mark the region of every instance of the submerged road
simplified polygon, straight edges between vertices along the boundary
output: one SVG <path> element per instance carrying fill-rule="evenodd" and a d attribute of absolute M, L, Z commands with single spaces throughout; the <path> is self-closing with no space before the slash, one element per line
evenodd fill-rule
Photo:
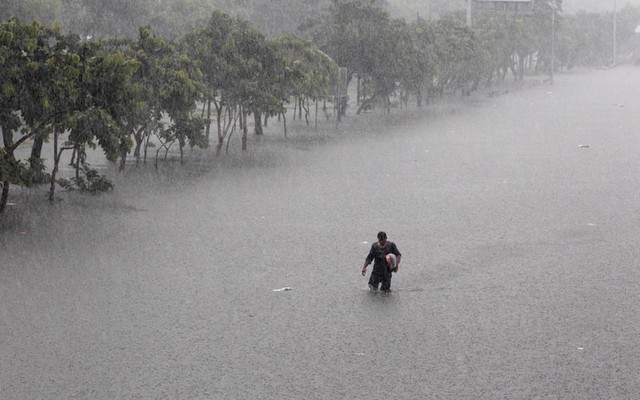
<path fill-rule="evenodd" d="M 0 233 L 0 399 L 631 399 L 640 394 L 640 247 L 640 67 L 622 66 L 615 69 L 556 75 L 554 86 L 542 84 L 435 108 L 418 121 L 389 126 L 372 135 L 356 134 L 284 153 L 278 160 L 264 159 L 259 167 L 226 172 L 206 171 L 188 182 L 163 181 L 117 189 L 114 194 L 87 200 L 68 200 L 23 223 L 15 223 Z M 400 271 L 393 277 L 391 295 L 370 294 L 358 271 L 378 230 L 385 230 L 403 253 Z"/>

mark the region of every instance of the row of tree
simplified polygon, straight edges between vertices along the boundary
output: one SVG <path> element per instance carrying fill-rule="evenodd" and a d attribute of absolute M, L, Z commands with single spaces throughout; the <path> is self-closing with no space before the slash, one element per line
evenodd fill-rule
<path fill-rule="evenodd" d="M 516 16 L 503 13 L 475 15 L 472 28 L 467 26 L 465 13 L 456 13 L 434 20 L 426 20 L 419 17 L 412 22 L 392 18 L 382 9 L 364 1 L 334 0 L 327 13 L 306 21 L 300 28 L 301 34 L 310 38 L 339 64 L 349 69 L 348 77 L 357 76 L 359 92 L 364 98 L 361 108 L 378 98 L 388 105 L 388 96 L 399 95 L 402 100 L 413 94 L 419 106 L 425 97 L 439 96 L 446 92 L 474 90 L 482 83 L 505 79 L 510 73 L 517 81 L 530 71 L 539 73 L 578 66 L 600 66 L 612 62 L 613 25 L 614 17 L 611 13 L 599 14 L 583 12 L 562 17 L 558 15 L 560 9 L 554 9 L 561 1 L 537 0 L 533 14 Z M 617 13 L 617 41 L 622 49 L 629 43 L 640 20 L 640 8 L 628 6 Z M 555 64 L 551 66 L 551 41 L 555 40 Z"/>
<path fill-rule="evenodd" d="M 62 151 L 72 151 L 76 174 L 72 183 L 81 188 L 92 187 L 89 177 L 96 183 L 105 183 L 83 168 L 87 149 L 100 146 L 109 160 L 120 160 L 120 168 L 124 170 L 128 154 L 144 160 L 151 137 L 159 144 L 156 154 L 177 144 L 182 159 L 184 146 L 208 147 L 212 123 L 216 132 L 216 154 L 220 152 L 233 131 L 241 129 L 243 149 L 247 143 L 247 116 L 253 115 L 255 133 L 260 135 L 264 118 L 277 115 L 283 120 L 286 135 L 286 103 L 294 98 L 300 108 L 310 101 L 332 101 L 339 66 L 346 68 L 346 81 L 356 78 L 356 102 L 359 110 L 381 104 L 389 113 L 393 97 L 405 104 L 413 97 L 418 107 L 427 99 L 458 91 L 469 92 L 483 83 L 504 79 L 510 74 L 520 80 L 528 70 L 544 71 L 550 69 L 551 2 L 540 0 L 533 15 L 515 18 L 504 15 L 486 15 L 475 19 L 473 27 L 466 26 L 463 13 L 432 20 L 418 18 L 413 22 L 392 18 L 377 2 L 369 0 L 332 0 L 325 12 L 301 24 L 298 37 L 287 33 L 271 40 L 243 19 L 215 10 L 206 21 L 191 28 L 174 40 L 158 34 L 148 26 L 139 29 L 135 40 L 125 37 L 96 40 L 74 33 L 63 33 L 59 25 L 24 24 L 14 18 L 0 25 L 0 125 L 5 145 L 0 151 L 0 181 L 2 185 L 0 212 L 4 211 L 10 184 L 27 185 L 45 176 L 50 184 L 50 199 L 54 194 Z M 610 47 L 604 44 L 607 17 L 583 13 L 561 19 L 553 26 L 559 42 L 555 68 L 603 62 L 611 57 Z M 629 6 L 619 13 L 619 31 L 630 35 L 640 13 Z M 44 175 L 41 146 L 48 139 L 53 142 L 53 169 Z M 15 158 L 17 148 L 33 138 L 30 160 L 26 162 Z M 337 106 L 340 114 L 344 114 L 348 99 L 340 96 Z"/>
<path fill-rule="evenodd" d="M 0 124 L 4 146 L 0 151 L 1 212 L 6 205 L 10 184 L 27 185 L 43 177 L 42 145 L 50 139 L 53 146 L 53 168 L 47 176 L 50 184 L 49 198 L 53 200 L 61 154 L 71 150 L 76 172 L 74 180 L 78 187 L 86 187 L 88 176 L 84 167 L 87 149 L 100 146 L 109 160 L 120 160 L 120 169 L 124 169 L 128 154 L 134 153 L 137 160 L 146 156 L 147 145 L 153 136 L 159 144 L 157 153 L 176 144 L 182 157 L 184 146 L 208 147 L 212 121 L 217 129 L 216 152 L 220 152 L 226 139 L 237 127 L 242 130 L 244 149 L 247 141 L 247 115 L 254 114 L 256 133 L 261 134 L 262 116 L 283 115 L 286 102 L 293 96 L 316 100 L 328 98 L 334 83 L 337 67 L 333 61 L 309 42 L 289 35 L 270 40 L 243 21 L 216 10 L 205 25 L 199 26 L 178 40 L 170 41 L 154 34 L 149 27 L 140 28 L 138 40 L 118 39 L 99 41 L 82 40 L 77 34 L 63 34 L 58 26 L 49 28 L 36 23 L 24 24 L 14 19 L 0 25 Z M 16 158 L 16 149 L 33 138 L 31 156 L 27 162 Z"/>

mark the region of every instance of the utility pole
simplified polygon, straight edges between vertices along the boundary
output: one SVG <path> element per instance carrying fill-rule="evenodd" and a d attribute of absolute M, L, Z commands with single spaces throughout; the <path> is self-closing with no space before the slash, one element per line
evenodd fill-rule
<path fill-rule="evenodd" d="M 552 12 L 551 35 L 551 56 L 549 72 L 550 76 L 550 84 L 553 85 L 554 81 L 555 57 L 555 24 L 557 5 L 555 1 L 551 4 Z"/>
<path fill-rule="evenodd" d="M 615 65 L 617 62 L 617 0 L 614 0 L 614 10 L 613 31 L 613 64 Z"/>

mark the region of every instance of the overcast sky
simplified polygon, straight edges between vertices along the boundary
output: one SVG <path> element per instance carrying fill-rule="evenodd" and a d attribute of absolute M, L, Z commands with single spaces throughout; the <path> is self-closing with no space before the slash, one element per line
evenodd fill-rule
<path fill-rule="evenodd" d="M 417 15 L 428 17 L 447 13 L 456 10 L 462 10 L 465 8 L 466 0 L 389 0 L 391 14 L 396 17 L 400 16 L 405 18 L 412 19 Z M 613 11 L 615 1 L 617 4 L 617 8 L 620 9 L 628 4 L 636 6 L 640 6 L 640 0 L 563 0 L 563 10 L 567 13 L 575 13 L 582 10 L 593 12 L 600 12 Z"/>
<path fill-rule="evenodd" d="M 617 6 L 619 9 L 628 4 L 640 6 L 640 0 L 563 0 L 563 7 L 564 11 L 573 13 L 582 10 L 602 12 L 600 11 L 613 11 L 615 2 L 617 2 Z"/>

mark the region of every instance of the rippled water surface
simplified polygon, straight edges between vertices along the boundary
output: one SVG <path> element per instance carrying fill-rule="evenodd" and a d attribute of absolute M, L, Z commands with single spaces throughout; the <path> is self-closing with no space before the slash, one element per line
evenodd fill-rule
<path fill-rule="evenodd" d="M 439 105 L 417 122 L 376 127 L 372 133 L 344 134 L 322 141 L 291 141 L 256 168 L 205 168 L 189 180 L 154 178 L 152 182 L 134 174 L 111 194 L 96 199 L 73 196 L 4 226 L 0 234 L 0 399 L 500 399 L 633 398 L 639 393 L 640 281 L 640 68 L 628 66 L 611 70 L 557 75 L 555 85 L 531 85 L 489 98 L 488 91 L 460 105 Z M 359 269 L 378 230 L 385 230 L 404 255 L 389 295 L 369 293 Z"/>

